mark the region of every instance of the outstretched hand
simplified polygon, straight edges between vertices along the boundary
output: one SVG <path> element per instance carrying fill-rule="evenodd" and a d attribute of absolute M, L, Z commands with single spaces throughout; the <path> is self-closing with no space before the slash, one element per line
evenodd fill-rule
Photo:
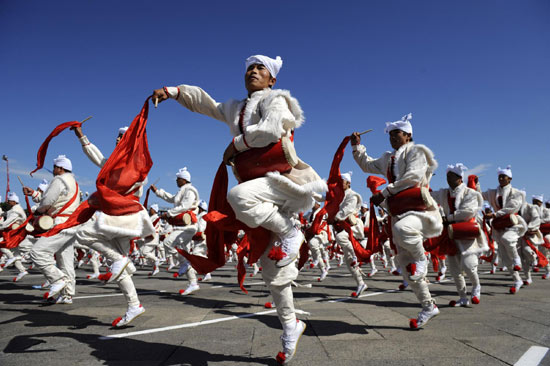
<path fill-rule="evenodd" d="M 169 97 L 166 93 L 164 89 L 165 88 L 161 88 L 153 91 L 153 94 L 151 95 L 151 99 L 154 104 L 157 100 L 159 103 L 165 100 L 169 99 Z"/>
<path fill-rule="evenodd" d="M 372 201 L 374 205 L 379 206 L 385 199 L 385 197 L 381 194 L 383 193 L 377 193 L 371 197 L 371 201 Z"/>
<path fill-rule="evenodd" d="M 361 143 L 361 138 L 358 132 L 354 132 L 350 137 L 351 137 L 351 144 L 353 145 L 357 145 Z"/>

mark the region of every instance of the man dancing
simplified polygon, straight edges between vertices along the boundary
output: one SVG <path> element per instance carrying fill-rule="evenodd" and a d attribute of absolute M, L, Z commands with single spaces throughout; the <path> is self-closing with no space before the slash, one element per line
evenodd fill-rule
<path fill-rule="evenodd" d="M 264 174 L 241 183 L 230 190 L 227 199 L 235 214 L 236 218 L 251 228 L 263 227 L 273 233 L 273 239 L 261 259 L 263 269 L 262 274 L 277 306 L 277 312 L 283 327 L 283 351 L 278 354 L 278 361 L 283 364 L 287 363 L 294 355 L 298 341 L 306 327 L 304 322 L 296 320 L 291 283 L 297 276 L 299 270 L 293 265 L 305 236 L 295 228 L 291 219 L 292 215 L 299 212 L 305 212 L 313 207 L 315 191 L 322 192 L 327 190 L 326 185 L 312 168 L 300 160 L 288 169 L 274 173 Z M 241 154 L 253 149 L 264 148 L 293 138 L 293 130 L 301 126 L 304 120 L 302 111 L 297 101 L 285 90 L 273 90 L 277 75 L 282 65 L 281 57 L 274 59 L 261 55 L 256 55 L 247 58 L 244 80 L 248 95 L 245 100 L 220 103 L 216 101 L 200 88 L 193 86 L 183 85 L 154 90 L 153 100 L 163 101 L 169 98 L 175 99 L 182 105 L 192 111 L 204 114 L 226 123 L 234 137 L 225 150 L 223 160 L 228 165 Z M 268 254 L 275 241 L 284 253 L 278 261 L 269 259 Z M 268 172 L 279 170 L 267 161 L 261 161 L 258 166 Z"/>

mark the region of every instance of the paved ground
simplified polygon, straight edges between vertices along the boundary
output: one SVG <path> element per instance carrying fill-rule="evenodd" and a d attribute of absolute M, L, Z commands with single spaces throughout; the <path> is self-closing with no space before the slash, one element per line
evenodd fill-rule
<path fill-rule="evenodd" d="M 186 286 L 186 280 L 175 280 L 165 271 L 150 280 L 146 270 L 139 270 L 134 278 L 147 312 L 125 329 L 111 329 L 110 322 L 125 312 L 125 304 L 115 285 L 103 285 L 85 279 L 87 268 L 78 271 L 77 295 L 73 305 L 44 305 L 41 300 L 42 292 L 31 287 L 42 282 L 42 277 L 34 272 L 18 284 L 11 282 L 15 270 L 9 268 L 0 274 L 0 365 L 268 365 L 275 365 L 274 357 L 279 350 L 281 329 L 273 309 L 265 309 L 263 304 L 271 299 L 259 276 L 247 279 L 249 294 L 245 295 L 236 287 L 235 268 L 229 264 L 213 274 L 213 281 L 202 284 L 200 291 L 188 297 L 177 296 L 177 290 Z M 300 318 L 306 320 L 307 328 L 292 365 L 438 365 L 513 365 L 533 346 L 550 347 L 550 281 L 541 280 L 541 274 L 536 274 L 534 284 L 513 295 L 508 294 L 509 281 L 504 274 L 489 275 L 487 265 L 480 268 L 483 285 L 481 303 L 470 308 L 451 308 L 446 304 L 457 297 L 451 280 L 429 286 L 437 300 L 442 313 L 421 330 L 408 330 L 408 318 L 416 316 L 419 308 L 411 291 L 395 291 L 400 282 L 398 277 L 381 272 L 367 282 L 370 287 L 360 299 L 348 298 L 355 286 L 344 268 L 335 268 L 323 284 L 316 283 L 317 270 L 304 270 L 298 279 L 301 284 L 313 283 L 313 288 L 295 288 L 296 307 L 302 311 Z M 550 352 L 539 363 L 550 366 Z M 181 326 L 175 329 L 162 329 L 170 326 Z"/>

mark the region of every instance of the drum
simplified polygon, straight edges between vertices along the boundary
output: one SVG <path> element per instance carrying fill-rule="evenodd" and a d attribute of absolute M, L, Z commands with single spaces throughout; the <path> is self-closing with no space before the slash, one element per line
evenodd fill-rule
<path fill-rule="evenodd" d="M 173 226 L 187 226 L 191 224 L 197 223 L 197 219 L 195 213 L 191 211 L 186 211 L 174 217 L 169 217 L 167 220 L 168 223 Z"/>
<path fill-rule="evenodd" d="M 28 222 L 25 228 L 27 232 L 35 234 L 43 233 L 49 230 L 54 227 L 54 220 L 51 216 L 47 215 L 43 215 L 41 216 L 36 216 L 33 220 Z"/>
<path fill-rule="evenodd" d="M 429 189 L 425 187 L 414 187 L 402 191 L 386 199 L 389 212 L 393 217 L 409 211 L 426 211 L 431 203 Z"/>
<path fill-rule="evenodd" d="M 466 222 L 461 222 L 452 224 L 448 226 L 448 234 L 450 239 L 456 239 L 460 240 L 469 239 L 473 239 L 477 238 L 480 234 L 479 226 L 477 222 L 473 221 L 468 221 Z"/>
<path fill-rule="evenodd" d="M 237 154 L 233 161 L 233 172 L 237 180 L 241 183 L 264 176 L 267 172 L 277 171 L 281 173 L 288 173 L 292 168 L 298 164 L 298 158 L 295 150 L 293 141 L 287 137 L 283 137 L 277 142 L 262 148 L 252 148 Z"/>
<path fill-rule="evenodd" d="M 506 214 L 508 215 L 501 216 L 493 219 L 491 223 L 492 227 L 495 229 L 502 230 L 512 226 L 517 225 L 519 221 L 516 215 L 517 214 Z"/>
<path fill-rule="evenodd" d="M 543 235 L 547 235 L 550 234 L 550 222 L 548 223 L 544 223 L 540 225 L 540 230 Z"/>
<path fill-rule="evenodd" d="M 350 214 L 347 219 L 347 220 L 351 226 L 355 226 L 357 223 L 358 219 L 354 214 Z"/>

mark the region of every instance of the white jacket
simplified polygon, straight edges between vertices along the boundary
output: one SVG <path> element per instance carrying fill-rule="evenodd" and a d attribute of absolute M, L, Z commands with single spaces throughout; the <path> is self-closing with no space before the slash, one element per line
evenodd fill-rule
<path fill-rule="evenodd" d="M 13 224 L 17 224 L 20 225 L 26 220 L 27 216 L 24 210 L 20 204 L 16 204 L 8 211 L 5 219 L 0 224 L 0 230 L 4 230 Z"/>
<path fill-rule="evenodd" d="M 360 239 L 364 239 L 364 226 L 362 221 L 357 217 L 362 204 L 362 197 L 356 192 L 350 188 L 345 191 L 345 197 L 340 204 L 339 209 L 334 219 L 341 221 L 345 221 L 351 215 L 356 217 L 356 224 L 352 226 L 352 231 L 355 238 Z"/>
<path fill-rule="evenodd" d="M 198 211 L 198 205 L 200 201 L 199 194 L 197 190 L 191 183 L 187 183 L 179 188 L 179 191 L 174 195 L 169 193 L 162 189 L 158 189 L 155 193 L 158 197 L 170 203 L 174 203 L 174 207 L 166 212 L 170 217 L 174 217 L 186 211 L 193 210 L 196 214 Z"/>

